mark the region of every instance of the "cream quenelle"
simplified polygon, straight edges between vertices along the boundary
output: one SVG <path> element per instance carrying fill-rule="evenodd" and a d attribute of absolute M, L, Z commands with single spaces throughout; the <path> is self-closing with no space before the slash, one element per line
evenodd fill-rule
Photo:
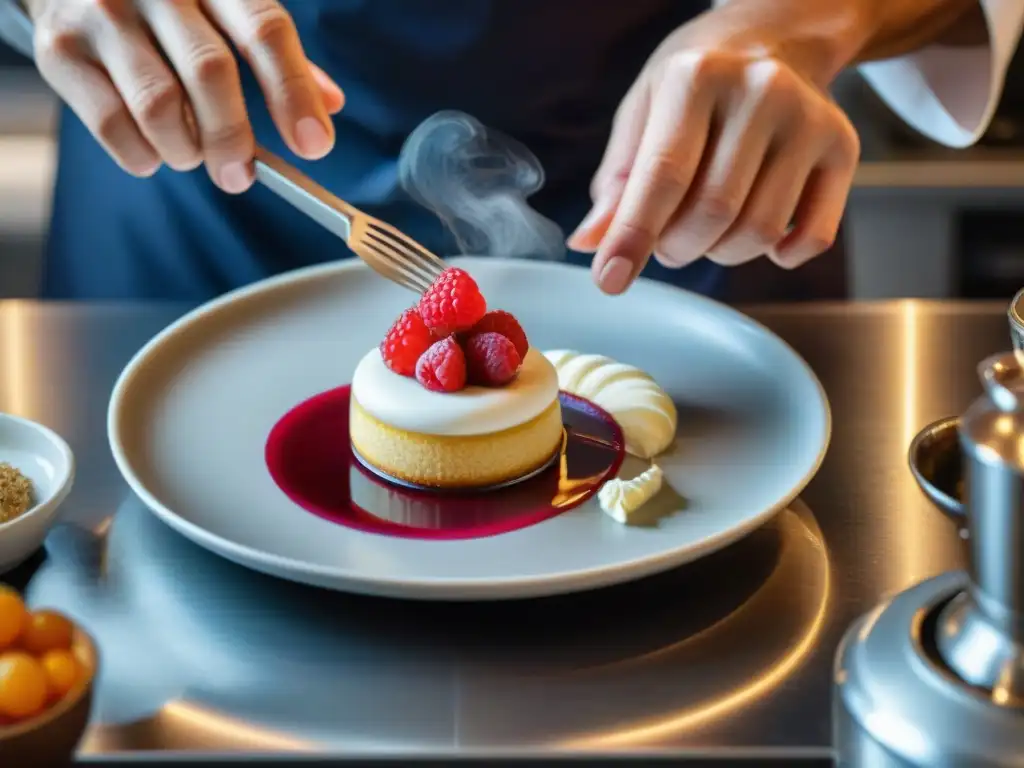
<path fill-rule="evenodd" d="M 652 465 L 636 477 L 626 480 L 619 478 L 613 479 L 604 484 L 598 492 L 598 501 L 602 510 L 618 523 L 628 523 L 630 515 L 640 508 L 658 493 L 663 485 L 663 471 L 656 465 Z"/>
<path fill-rule="evenodd" d="M 678 417 L 676 408 L 670 396 L 644 371 L 604 356 L 567 350 L 550 350 L 543 353 L 555 368 L 560 389 L 589 400 L 608 411 L 622 427 L 628 452 L 636 456 L 649 459 L 665 451 L 674 441 Z"/>

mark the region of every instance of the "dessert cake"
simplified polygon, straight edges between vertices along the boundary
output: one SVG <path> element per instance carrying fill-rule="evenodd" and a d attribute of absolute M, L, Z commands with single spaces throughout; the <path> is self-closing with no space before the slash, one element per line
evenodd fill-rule
<path fill-rule="evenodd" d="M 513 315 L 501 310 L 487 311 L 486 302 L 472 277 L 459 268 L 448 268 L 414 306 L 401 313 L 379 346 L 369 351 L 356 367 L 351 388 L 350 437 L 359 459 L 371 468 L 401 482 L 440 489 L 469 489 L 506 484 L 528 476 L 547 465 L 560 450 L 563 438 L 558 376 L 550 360 L 530 346 L 525 333 Z"/>

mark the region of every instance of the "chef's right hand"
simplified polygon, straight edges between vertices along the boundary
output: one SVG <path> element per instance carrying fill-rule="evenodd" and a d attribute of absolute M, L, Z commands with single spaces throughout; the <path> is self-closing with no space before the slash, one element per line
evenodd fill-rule
<path fill-rule="evenodd" d="M 228 193 L 241 193 L 252 185 L 255 141 L 244 102 L 235 48 L 247 60 L 259 82 L 278 130 L 291 150 L 302 158 L 319 159 L 329 152 L 335 140 L 330 115 L 341 110 L 345 98 L 337 84 L 306 58 L 291 17 L 276 0 L 25 0 L 36 27 L 35 55 L 41 74 L 119 164 L 133 176 L 152 176 L 163 163 L 176 170 L 191 170 L 204 163 L 215 184 Z"/>

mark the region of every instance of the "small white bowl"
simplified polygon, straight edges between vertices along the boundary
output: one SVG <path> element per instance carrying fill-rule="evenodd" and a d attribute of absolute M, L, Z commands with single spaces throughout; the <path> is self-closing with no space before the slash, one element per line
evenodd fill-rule
<path fill-rule="evenodd" d="M 55 513 L 70 491 L 74 480 L 75 468 L 73 453 L 65 441 L 50 429 L 27 419 L 0 413 L 0 463 L 10 463 L 32 481 L 34 506 L 15 519 L 0 525 L 0 574 L 9 571 L 30 557 L 42 544 L 47 533 L 55 521 Z"/>

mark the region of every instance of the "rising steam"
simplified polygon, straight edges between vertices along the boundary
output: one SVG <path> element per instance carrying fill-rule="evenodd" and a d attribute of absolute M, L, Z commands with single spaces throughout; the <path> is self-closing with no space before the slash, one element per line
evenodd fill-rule
<path fill-rule="evenodd" d="M 565 257 L 564 235 L 560 227 L 531 208 L 526 200 L 544 185 L 544 172 L 539 160 L 522 144 L 509 137 L 488 129 L 471 116 L 453 111 L 438 112 L 420 124 L 407 139 L 400 154 L 398 170 L 400 185 L 417 202 L 436 213 L 453 234 L 462 254 L 559 260 Z"/>

